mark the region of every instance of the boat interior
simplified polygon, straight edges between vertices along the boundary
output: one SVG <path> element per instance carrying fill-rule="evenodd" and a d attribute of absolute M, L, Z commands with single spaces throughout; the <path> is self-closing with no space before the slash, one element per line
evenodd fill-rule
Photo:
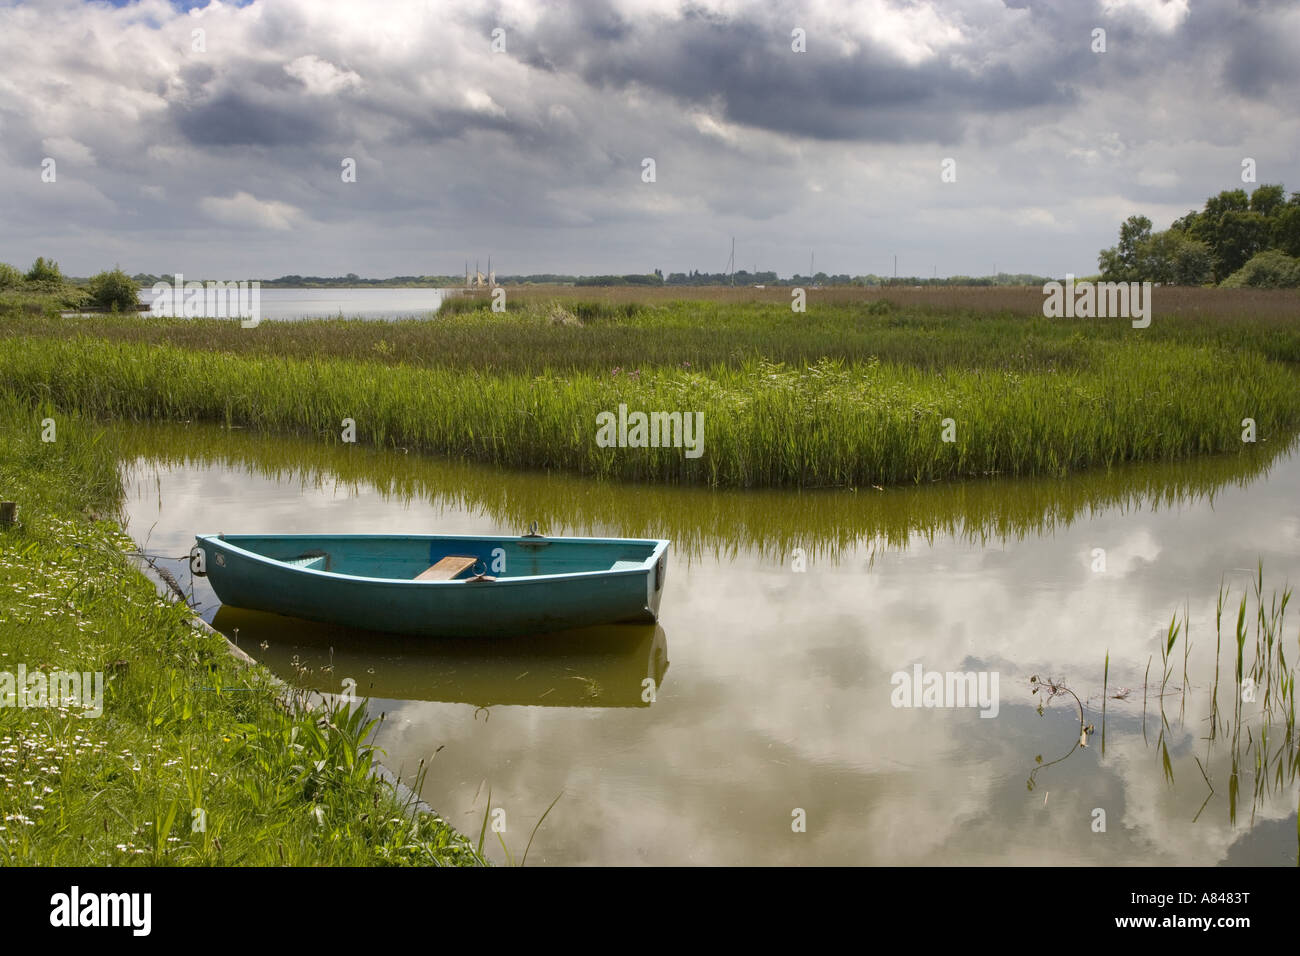
<path fill-rule="evenodd" d="M 503 539 L 400 536 L 306 536 L 222 535 L 224 542 L 256 554 L 302 568 L 373 578 L 432 581 L 465 580 L 481 575 L 496 578 L 599 571 L 644 570 L 659 543 L 653 540 L 557 539 L 530 536 Z"/>

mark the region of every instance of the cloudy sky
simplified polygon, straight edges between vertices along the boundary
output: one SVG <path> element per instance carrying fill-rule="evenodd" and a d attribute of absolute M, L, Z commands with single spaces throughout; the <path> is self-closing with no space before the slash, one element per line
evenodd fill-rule
<path fill-rule="evenodd" d="M 388 2 L 267 0 L 244 4 L 0 2 L 0 260 L 26 266 L 39 253 L 82 275 L 119 264 L 128 271 L 236 276 L 458 274 L 468 257 L 510 274 L 723 270 L 735 236 L 738 267 L 804 273 L 814 252 L 817 271 L 888 274 L 897 254 L 899 274 L 1090 273 L 1124 216 L 1142 211 L 1160 228 L 1220 189 L 1242 187 L 1242 159 L 1255 159 L 1258 179 L 1300 190 L 1300 4 L 1259 0 L 698 0 Z M 642 181 L 646 158 L 654 159 L 654 182 Z M 355 182 L 343 181 L 347 159 L 355 160 Z M 1105 52 L 1093 52 L 1098 28 L 1105 30 Z"/>

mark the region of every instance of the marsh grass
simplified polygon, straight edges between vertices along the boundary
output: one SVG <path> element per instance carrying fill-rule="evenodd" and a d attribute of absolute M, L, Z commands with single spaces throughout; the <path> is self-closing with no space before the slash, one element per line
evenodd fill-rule
<path fill-rule="evenodd" d="M 1041 317 L 1044 298 L 1041 286 L 980 286 L 916 287 L 901 283 L 875 287 L 832 286 L 806 289 L 809 314 L 823 307 L 865 309 L 887 305 L 891 311 L 981 315 L 1003 314 L 1024 317 Z M 792 287 L 770 286 L 763 290 L 752 287 L 608 286 L 505 286 L 508 311 L 521 310 L 547 303 L 589 303 L 606 307 L 629 305 L 657 307 L 708 302 L 726 307 L 777 306 L 789 312 Z M 1294 290 L 1230 289 L 1162 286 L 1153 290 L 1154 322 L 1166 319 L 1203 319 L 1213 322 L 1277 323 L 1281 327 L 1293 326 L 1300 312 L 1300 294 Z M 444 299 L 444 312 L 490 309 L 491 298 L 485 291 Z"/>
<path fill-rule="evenodd" d="M 670 298 L 664 290 L 548 289 L 508 290 L 506 313 L 492 313 L 488 296 L 451 296 L 434 320 L 269 322 L 248 331 L 232 321 L 117 316 L 70 320 L 0 308 L 0 378 L 30 403 L 127 419 L 194 419 L 335 441 L 343 418 L 356 419 L 361 442 L 501 465 L 652 482 L 734 487 L 859 487 L 991 475 L 1054 475 L 1134 461 L 1172 461 L 1242 449 L 1241 419 L 1253 417 L 1262 443 L 1286 441 L 1300 423 L 1300 391 L 1290 363 L 1300 362 L 1300 322 L 1286 295 L 1181 295 L 1184 310 L 1136 331 L 1124 320 L 1049 320 L 1033 313 L 1022 289 L 1012 310 L 1005 290 L 969 290 L 970 298 L 898 299 L 901 291 L 817 290 L 805 314 L 790 312 L 787 291 L 689 290 L 694 299 Z M 632 409 L 705 413 L 705 452 L 699 460 L 685 460 L 681 449 L 598 448 L 594 415 L 625 402 Z M 940 441 L 945 418 L 956 422 L 956 442 Z M 1243 317 L 1241 302 L 1258 311 Z"/>
<path fill-rule="evenodd" d="M 542 813 L 530 832 L 523 854 L 517 865 L 513 854 L 501 831 L 494 829 L 508 866 L 522 868 L 526 866 L 527 857 L 537 833 L 547 817 L 563 795 L 562 789 Z M 489 783 L 485 808 L 475 852 L 479 858 L 483 858 L 484 846 L 490 818 L 492 814 L 492 789 Z"/>
<path fill-rule="evenodd" d="M 1225 774 L 1229 822 L 1236 823 L 1243 782 L 1250 788 L 1251 821 L 1266 798 L 1295 784 L 1300 777 L 1300 738 L 1295 717 L 1295 666 L 1287 660 L 1285 619 L 1292 592 L 1288 586 L 1266 595 L 1262 562 L 1236 602 L 1236 618 L 1224 618 L 1235 590 L 1225 579 L 1218 594 L 1215 613 L 1216 640 L 1214 677 L 1206 689 L 1204 751 L 1194 757 L 1208 791 L 1197 817 L 1218 793 L 1213 780 Z M 1189 613 L 1185 608 L 1181 622 L 1176 616 L 1162 641 L 1162 658 L 1167 660 L 1179 636 L 1183 638 L 1185 662 L 1191 653 L 1187 637 Z M 1219 700 L 1225 630 L 1229 647 L 1236 650 L 1230 662 L 1233 700 L 1230 711 L 1225 711 Z M 1164 732 L 1171 728 L 1165 712 L 1165 680 L 1158 701 L 1162 732 L 1158 745 L 1167 780 L 1174 782 Z M 1198 692 L 1185 677 L 1179 692 L 1179 724 L 1184 720 L 1188 695 Z M 1293 644 L 1300 648 L 1300 631 Z"/>
<path fill-rule="evenodd" d="M 1101 752 L 1104 757 L 1105 752 L 1106 730 L 1106 704 L 1109 686 L 1109 652 L 1107 649 L 1104 662 L 1103 679 L 1101 729 Z"/>
<path fill-rule="evenodd" d="M 89 335 L 109 341 L 162 345 L 263 357 L 342 359 L 389 364 L 527 373 L 628 369 L 737 367 L 756 358 L 797 367 L 823 359 L 907 365 L 921 369 L 987 369 L 1013 372 L 1084 367 L 1103 358 L 1107 348 L 1122 342 L 1215 346 L 1300 364 L 1300 295 L 1272 290 L 1239 290 L 1241 298 L 1219 296 L 1213 289 L 1188 298 L 1183 312 L 1159 311 L 1148 329 L 1135 330 L 1123 319 L 1059 320 L 1041 316 L 1041 292 L 1032 293 L 1033 308 L 992 308 L 996 301 L 977 294 L 965 305 L 910 304 L 892 291 L 889 298 L 863 292 L 848 295 L 832 289 L 811 297 L 807 313 L 792 313 L 788 299 L 748 299 L 737 296 L 669 300 L 648 289 L 643 299 L 628 299 L 612 289 L 604 299 L 583 288 L 588 297 L 565 297 L 557 290 L 508 294 L 506 313 L 492 313 L 487 297 L 451 297 L 436 318 L 389 321 L 338 319 L 264 323 L 250 331 L 234 321 L 109 315 L 64 320 L 51 308 L 29 313 L 0 304 L 0 337 Z"/>
<path fill-rule="evenodd" d="M 120 495 L 114 450 L 73 416 L 60 415 L 57 441 L 43 444 L 29 411 L 0 398 L 0 491 L 20 502 L 19 524 L 0 535 L 0 670 L 103 672 L 104 716 L 90 719 L 67 707 L 0 708 L 0 863 L 8 865 L 289 865 L 455 864 L 479 862 L 469 845 L 440 819 L 408 816 L 392 788 L 368 773 L 375 754 L 368 741 L 374 728 L 363 708 L 309 707 L 285 701 L 279 685 L 261 668 L 237 664 L 221 638 L 192 627 L 186 607 L 160 598 L 151 583 L 132 569 L 124 552 L 134 548 L 111 519 Z"/>
<path fill-rule="evenodd" d="M 912 365 L 823 359 L 798 367 L 752 358 L 736 366 L 520 373 L 398 365 L 359 360 L 256 357 L 80 338 L 13 338 L 0 358 L 3 381 L 27 403 L 114 419 L 199 420 L 338 441 L 344 418 L 354 419 L 361 442 L 517 468 L 554 469 L 605 478 L 729 487 L 856 487 L 995 475 L 1052 475 L 1137 461 L 1179 461 L 1206 454 L 1243 451 L 1240 420 L 1253 417 L 1263 441 L 1286 442 L 1300 422 L 1300 396 L 1293 371 L 1252 353 L 1136 340 L 1080 344 L 1069 368 L 1050 366 L 1020 371 L 984 367 L 928 369 Z M 704 413 L 704 455 L 692 460 L 679 448 L 601 448 L 596 445 L 596 415 L 624 404 L 633 409 Z M 948 417 L 956 422 L 956 442 L 940 440 Z"/>

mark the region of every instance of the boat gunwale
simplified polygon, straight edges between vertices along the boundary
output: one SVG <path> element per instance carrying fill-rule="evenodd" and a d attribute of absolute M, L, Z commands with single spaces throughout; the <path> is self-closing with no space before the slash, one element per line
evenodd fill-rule
<path fill-rule="evenodd" d="M 588 537 L 543 537 L 487 535 L 401 535 L 374 533 L 314 534 L 300 533 L 279 535 L 248 533 L 233 535 L 237 538 L 265 538 L 319 540 L 323 538 L 361 540 L 421 540 L 500 541 L 504 542 L 565 541 L 598 544 L 637 544 L 654 545 L 651 554 L 637 568 L 607 569 L 497 578 L 479 583 L 506 585 L 589 578 L 640 575 L 652 570 L 671 544 L 671 539 L 604 538 Z M 317 575 L 335 579 L 373 584 L 425 587 L 434 587 L 469 584 L 473 579 L 425 580 L 361 576 L 317 569 L 296 567 L 282 560 L 269 557 L 238 546 L 221 534 L 195 534 L 195 540 L 206 543 L 214 542 L 246 559 L 297 574 Z"/>

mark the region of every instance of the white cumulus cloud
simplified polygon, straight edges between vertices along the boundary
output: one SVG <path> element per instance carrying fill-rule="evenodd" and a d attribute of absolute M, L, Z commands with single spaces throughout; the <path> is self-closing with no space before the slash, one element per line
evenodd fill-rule
<path fill-rule="evenodd" d="M 333 64 L 315 55 L 304 55 L 285 65 L 284 69 L 286 73 L 303 83 L 309 93 L 315 95 L 332 95 L 348 89 L 355 89 L 361 87 L 361 77 L 354 71 L 341 69 Z"/>
<path fill-rule="evenodd" d="M 287 203 L 276 200 L 261 200 L 249 193 L 241 191 L 229 198 L 205 197 L 200 202 L 200 209 L 211 218 L 225 224 L 275 230 L 289 230 L 302 216 L 302 211 Z"/>

